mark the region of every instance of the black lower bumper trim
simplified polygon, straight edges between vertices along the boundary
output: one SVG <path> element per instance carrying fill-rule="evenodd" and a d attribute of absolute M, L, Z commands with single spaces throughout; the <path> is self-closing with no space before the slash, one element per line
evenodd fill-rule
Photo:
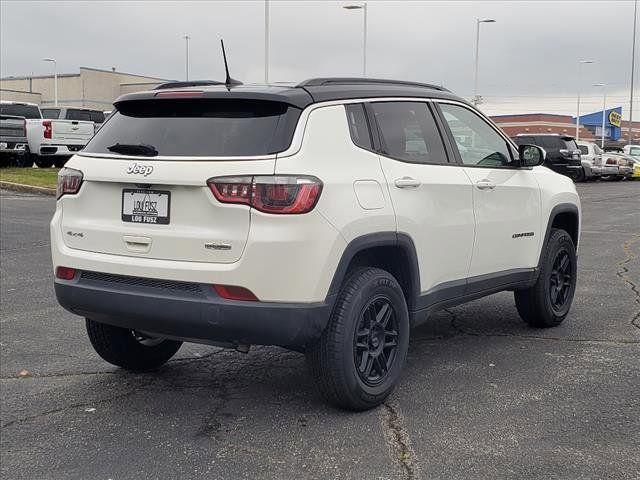
<path fill-rule="evenodd" d="M 69 281 L 55 280 L 55 290 L 58 301 L 63 307 L 73 313 L 99 322 L 191 342 L 274 345 L 289 347 L 303 347 L 319 337 L 327 324 L 331 309 L 331 301 L 311 304 L 236 301 L 223 299 L 208 285 L 184 283 L 198 288 L 171 288 L 159 281 L 158 285 L 145 281 L 113 281 L 94 275 L 84 276 L 77 272 L 75 279 Z M 137 280 L 137 277 L 112 276 L 121 278 Z"/>

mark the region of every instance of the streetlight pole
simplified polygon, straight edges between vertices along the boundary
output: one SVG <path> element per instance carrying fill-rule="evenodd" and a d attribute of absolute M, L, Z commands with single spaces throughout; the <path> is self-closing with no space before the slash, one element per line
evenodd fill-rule
<path fill-rule="evenodd" d="M 58 91 L 57 70 L 57 63 L 55 59 L 51 58 L 46 58 L 42 61 L 48 62 L 52 62 L 54 66 L 54 106 L 58 107 Z"/>
<path fill-rule="evenodd" d="M 478 105 L 480 102 L 477 92 L 478 82 L 479 58 L 480 27 L 480 23 L 495 23 L 494 19 L 482 19 L 476 18 L 476 34 L 475 57 L 474 82 L 473 100 L 472 101 L 474 105 Z"/>
<path fill-rule="evenodd" d="M 603 107 L 602 114 L 601 137 L 601 148 L 604 149 L 605 127 L 606 105 L 606 99 L 607 93 L 606 88 L 606 84 L 602 83 L 597 83 L 599 84 L 594 84 L 595 87 L 602 87 L 603 89 Z"/>
<path fill-rule="evenodd" d="M 577 91 L 577 106 L 576 125 L 576 129 L 575 140 L 578 141 L 579 139 L 580 117 L 580 86 L 581 68 L 583 64 L 590 64 L 595 63 L 591 60 L 579 60 L 578 67 Z"/>
<path fill-rule="evenodd" d="M 634 5 L 634 20 L 633 24 L 632 47 L 631 72 L 630 99 L 629 121 L 628 132 L 628 144 L 630 145 L 632 142 L 632 122 L 633 104 L 634 82 L 635 56 L 636 32 L 637 12 L 638 0 L 635 0 Z"/>
<path fill-rule="evenodd" d="M 367 23 L 368 25 L 367 16 L 367 3 L 365 2 L 361 4 L 352 4 L 343 6 L 344 9 L 349 10 L 363 10 L 363 77 L 366 77 L 367 73 Z"/>
<path fill-rule="evenodd" d="M 185 41 L 185 80 L 188 81 L 189 79 L 189 41 L 191 37 L 187 34 L 186 34 L 182 37 Z"/>
<path fill-rule="evenodd" d="M 265 63 L 264 68 L 264 74 L 265 84 L 269 84 L 269 0 L 265 0 L 265 9 L 264 18 L 265 22 L 264 31 L 265 37 L 264 41 L 265 45 L 264 60 Z"/>

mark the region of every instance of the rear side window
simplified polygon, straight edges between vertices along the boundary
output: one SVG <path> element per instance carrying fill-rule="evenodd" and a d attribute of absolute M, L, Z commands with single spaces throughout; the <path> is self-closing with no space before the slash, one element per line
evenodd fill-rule
<path fill-rule="evenodd" d="M 562 141 L 564 145 L 563 149 L 564 148 L 570 150 L 578 150 L 578 147 L 574 139 L 570 138 L 563 138 Z"/>
<path fill-rule="evenodd" d="M 540 139 L 541 146 L 547 149 L 558 150 L 566 148 L 565 142 L 558 137 L 554 136 L 541 136 Z"/>
<path fill-rule="evenodd" d="M 42 110 L 41 108 L 42 117 L 46 119 L 58 119 L 60 114 L 60 109 L 54 108 L 43 108 Z"/>
<path fill-rule="evenodd" d="M 580 145 L 579 148 L 581 152 L 583 155 L 587 155 L 589 154 L 588 147 L 584 145 Z"/>
<path fill-rule="evenodd" d="M 363 104 L 350 104 L 345 105 L 348 123 L 351 137 L 354 144 L 360 147 L 368 150 L 372 150 L 372 143 L 370 131 Z"/>
<path fill-rule="evenodd" d="M 42 118 L 40 111 L 38 107 L 34 105 L 16 104 L 0 104 L 0 114 L 6 115 L 21 116 L 27 119 L 38 119 Z"/>
<path fill-rule="evenodd" d="M 115 144 L 152 147 L 161 156 L 251 156 L 272 154 L 286 150 L 290 146 L 301 110 L 284 103 L 258 100 L 220 99 L 163 99 L 159 100 L 139 100 L 120 103 L 118 108 L 85 147 L 85 152 L 119 154 L 112 148 Z"/>
<path fill-rule="evenodd" d="M 99 124 L 103 123 L 105 121 L 105 117 L 104 112 L 100 111 L 90 111 L 90 117 L 91 121 L 92 121 Z"/>
<path fill-rule="evenodd" d="M 448 161 L 439 131 L 432 115 L 426 103 L 420 102 L 377 102 L 371 104 L 381 137 L 383 153 L 393 158 L 414 163 L 447 163 Z"/>
<path fill-rule="evenodd" d="M 85 121 L 91 121 L 91 116 L 89 111 L 76 109 L 68 109 L 66 113 L 66 120 Z"/>

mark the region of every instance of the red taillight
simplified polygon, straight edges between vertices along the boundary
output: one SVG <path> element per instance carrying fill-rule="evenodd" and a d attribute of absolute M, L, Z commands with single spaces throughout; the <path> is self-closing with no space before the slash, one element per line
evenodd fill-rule
<path fill-rule="evenodd" d="M 59 198 L 65 194 L 77 194 L 82 184 L 83 176 L 81 171 L 70 168 L 63 168 L 58 172 L 57 191 L 57 198 Z"/>
<path fill-rule="evenodd" d="M 608 158 L 606 162 L 606 164 L 611 165 L 617 165 L 617 163 L 616 159 L 612 158 Z"/>
<path fill-rule="evenodd" d="M 75 276 L 76 270 L 72 268 L 60 266 L 56 268 L 56 278 L 64 280 L 72 280 Z"/>
<path fill-rule="evenodd" d="M 50 120 L 46 120 L 42 122 L 42 124 L 44 128 L 44 138 L 51 139 L 52 137 L 52 124 Z"/>
<path fill-rule="evenodd" d="M 258 301 L 257 297 L 249 290 L 243 287 L 226 285 L 213 285 L 214 289 L 219 296 L 225 299 L 243 301 Z"/>
<path fill-rule="evenodd" d="M 221 177 L 209 179 L 207 184 L 218 201 L 225 203 L 246 204 L 264 213 L 291 214 L 300 214 L 307 213 L 313 209 L 319 198 L 322 188 L 322 182 L 315 177 L 303 176 L 277 176 L 261 176 Z"/>

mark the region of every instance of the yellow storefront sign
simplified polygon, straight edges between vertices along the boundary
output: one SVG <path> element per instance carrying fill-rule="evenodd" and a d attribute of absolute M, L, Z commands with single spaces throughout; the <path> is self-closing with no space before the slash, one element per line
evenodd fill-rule
<path fill-rule="evenodd" d="M 622 117 L 620 113 L 616 111 L 611 111 L 608 116 L 609 122 L 612 126 L 619 127 L 621 126 L 621 121 Z"/>

